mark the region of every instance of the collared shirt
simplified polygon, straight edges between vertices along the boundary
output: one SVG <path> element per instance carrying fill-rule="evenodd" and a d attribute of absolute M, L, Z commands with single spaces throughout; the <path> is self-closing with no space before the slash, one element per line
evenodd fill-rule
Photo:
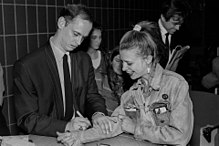
<path fill-rule="evenodd" d="M 159 18 L 158 23 L 160 30 L 162 39 L 165 44 L 166 34 L 167 33 L 168 33 L 166 29 L 164 27 L 161 22 L 161 18 L 160 20 Z M 171 52 L 170 48 L 169 50 L 169 57 L 168 62 L 169 62 L 172 56 L 174 51 Z M 172 35 L 170 34 L 168 35 L 169 45 L 171 44 L 171 39 Z"/>
<path fill-rule="evenodd" d="M 64 79 L 63 64 L 63 56 L 66 54 L 68 57 L 68 62 L 70 74 L 71 77 L 71 60 L 69 54 L 69 52 L 64 52 L 56 46 L 55 45 L 51 40 L 52 38 L 51 36 L 50 40 L 50 44 L 54 54 L 56 62 L 59 75 L 59 77 L 61 85 L 62 92 L 63 98 L 64 113 L 64 115 L 66 110 L 65 99 L 65 88 Z"/>

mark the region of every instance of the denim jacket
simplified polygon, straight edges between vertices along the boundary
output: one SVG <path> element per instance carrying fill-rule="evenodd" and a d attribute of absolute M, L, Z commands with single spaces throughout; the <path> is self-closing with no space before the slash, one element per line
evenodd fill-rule
<path fill-rule="evenodd" d="M 108 134 L 103 134 L 99 126 L 88 129 L 89 130 L 72 132 L 73 137 L 76 141 L 75 146 L 85 143 L 102 139 L 116 136 L 124 132 L 121 127 L 122 122 L 119 115 L 129 116 L 136 124 L 134 133 L 134 137 L 139 140 L 145 140 L 149 141 L 153 143 L 164 145 L 173 145 L 186 146 L 190 139 L 192 135 L 194 118 L 193 113 L 193 106 L 189 94 L 188 89 L 188 85 L 184 78 L 176 73 L 171 71 L 165 70 L 157 63 L 154 76 L 150 85 L 144 79 L 140 79 L 127 91 L 122 95 L 121 100 L 121 104 L 115 110 L 110 118 L 113 122 L 112 121 L 113 128 L 112 132 Z"/>
<path fill-rule="evenodd" d="M 136 84 L 131 87 L 129 91 L 125 92 L 122 96 L 121 100 L 121 104 L 114 112 L 111 116 L 117 116 L 121 114 L 128 116 L 136 122 L 134 137 L 141 140 L 147 140 L 153 143 L 162 144 L 178 145 L 185 146 L 189 141 L 192 135 L 193 129 L 194 118 L 193 113 L 193 107 L 192 102 L 189 95 L 189 87 L 187 83 L 183 77 L 178 74 L 171 71 L 165 70 L 158 64 L 156 66 L 155 73 L 149 86 L 143 79 L 139 79 Z"/>

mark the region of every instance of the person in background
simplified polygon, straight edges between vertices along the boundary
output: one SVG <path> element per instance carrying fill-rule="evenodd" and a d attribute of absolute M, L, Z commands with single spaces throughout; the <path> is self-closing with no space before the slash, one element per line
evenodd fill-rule
<path fill-rule="evenodd" d="M 70 4 L 61 10 L 60 15 L 57 21 L 57 31 L 49 40 L 45 45 L 20 59 L 14 64 L 14 92 L 15 108 L 17 121 L 17 125 L 29 134 L 43 135 L 48 136 L 56 136 L 63 132 L 75 130 L 84 130 L 91 126 L 91 122 L 88 120 L 92 120 L 92 126 L 100 126 L 104 133 L 109 131 L 110 123 L 107 116 L 105 101 L 98 92 L 96 83 L 94 77 L 94 73 L 91 60 L 87 53 L 76 49 L 89 34 L 89 33 L 92 28 L 92 19 L 86 6 L 79 4 Z M 80 116 L 79 111 L 84 117 Z"/>
<path fill-rule="evenodd" d="M 147 141 L 158 144 L 167 145 L 176 145 L 183 146 L 187 145 L 192 135 L 194 122 L 193 105 L 189 95 L 189 86 L 185 79 L 180 75 L 171 71 L 163 69 L 159 63 L 158 50 L 156 42 L 158 37 L 153 37 L 148 30 L 148 27 L 154 27 L 153 24 L 147 21 L 142 21 L 135 25 L 134 29 L 125 33 L 120 41 L 120 56 L 123 65 L 122 70 L 129 74 L 130 78 L 137 81 L 131 88 L 122 95 L 120 106 L 116 108 L 111 117 L 113 131 L 107 134 L 102 134 L 99 129 L 94 127 L 84 131 L 73 131 L 58 137 L 57 140 L 61 141 L 67 145 L 75 145 L 105 138 L 114 137 L 122 133 L 131 133 L 136 140 Z"/>
<path fill-rule="evenodd" d="M 97 83 L 98 89 L 100 94 L 102 94 L 104 89 L 105 84 L 104 83 L 107 79 L 107 69 L 108 65 L 107 58 L 108 56 L 107 52 L 104 51 L 104 48 L 102 48 L 102 27 L 96 22 L 94 22 L 93 25 L 93 27 L 91 31 L 89 36 L 85 42 L 87 46 L 88 47 L 84 47 L 87 48 L 86 52 L 88 53 L 92 61 L 92 64 L 94 68 L 95 75 L 95 79 Z"/>
<path fill-rule="evenodd" d="M 102 34 L 103 30 L 99 23 L 95 22 L 93 24 L 93 27 L 88 38 L 87 38 L 82 46 L 82 47 L 87 49 L 86 51 L 89 55 L 92 61 L 92 63 L 94 70 L 95 75 L 95 79 L 97 83 L 99 93 L 100 93 L 105 100 L 107 109 L 109 115 L 111 115 L 113 111 L 118 105 L 119 104 L 115 102 L 113 92 L 110 88 L 108 80 L 108 76 L 107 73 L 109 66 L 109 52 L 105 51 L 102 45 Z"/>
<path fill-rule="evenodd" d="M 3 69 L 0 62 L 0 136 L 3 136 L 11 134 L 9 132 L 9 130 L 6 123 L 5 118 L 2 112 L 2 108 L 4 97 L 3 98 L 3 93 L 5 89 L 4 86 L 3 73 Z"/>
<path fill-rule="evenodd" d="M 114 96 L 118 103 L 119 105 L 120 103 L 121 95 L 126 91 L 130 88 L 129 87 L 133 84 L 133 81 L 127 76 L 129 75 L 122 71 L 122 64 L 119 53 L 119 46 L 116 46 L 110 53 L 110 55 L 109 66 L 107 70 L 108 75 L 108 79 L 110 87 L 113 92 Z"/>
<path fill-rule="evenodd" d="M 215 89 L 214 93 L 216 94 L 219 94 L 218 92 L 219 84 L 219 58 L 218 56 L 216 57 L 212 60 L 211 70 L 212 68 L 211 72 L 210 72 L 203 77 L 201 82 L 204 87 L 210 91 L 211 89 L 215 88 L 214 91 Z"/>
<path fill-rule="evenodd" d="M 186 34 L 182 33 L 184 31 L 179 31 L 186 18 L 189 14 L 191 12 L 191 8 L 187 1 L 183 0 L 165 0 L 162 5 L 161 10 L 161 14 L 158 23 L 160 30 L 162 39 L 167 48 L 161 59 L 160 63 L 161 63 L 162 67 L 172 71 L 174 71 L 184 76 L 185 78 L 188 73 L 189 69 L 184 67 L 186 66 L 188 67 L 189 56 L 191 56 L 187 52 L 190 47 L 188 44 L 188 40 L 190 34 Z M 186 53 L 186 54 L 184 57 L 185 52 Z"/>

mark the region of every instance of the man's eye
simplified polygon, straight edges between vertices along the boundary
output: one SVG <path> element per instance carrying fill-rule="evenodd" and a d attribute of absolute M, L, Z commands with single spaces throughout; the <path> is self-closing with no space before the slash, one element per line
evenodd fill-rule
<path fill-rule="evenodd" d="M 79 36 L 79 34 L 75 32 L 73 32 L 74 36 Z"/>
<path fill-rule="evenodd" d="M 128 66 L 131 66 L 133 64 L 131 63 L 127 63 Z"/>

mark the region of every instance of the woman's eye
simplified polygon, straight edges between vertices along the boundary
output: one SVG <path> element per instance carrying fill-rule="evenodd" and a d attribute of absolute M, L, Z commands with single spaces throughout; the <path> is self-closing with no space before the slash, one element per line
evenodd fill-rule
<path fill-rule="evenodd" d="M 96 36 L 92 36 L 91 39 L 96 39 L 97 37 Z"/>

